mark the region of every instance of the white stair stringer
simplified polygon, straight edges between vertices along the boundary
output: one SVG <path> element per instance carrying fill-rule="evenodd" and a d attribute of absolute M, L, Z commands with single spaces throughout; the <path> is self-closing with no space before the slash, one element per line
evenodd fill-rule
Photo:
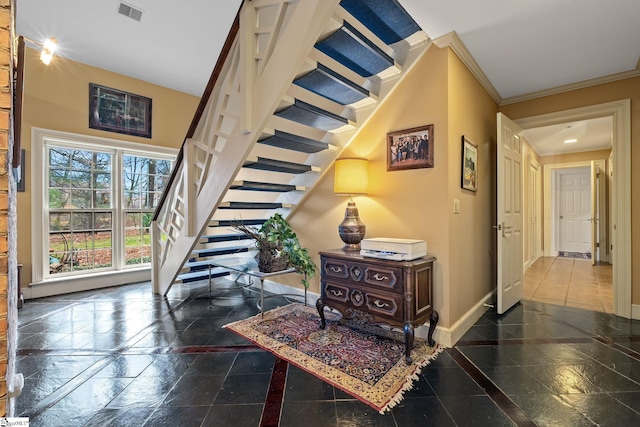
<path fill-rule="evenodd" d="M 192 138 L 185 142 L 183 162 L 177 166 L 179 175 L 165 191 L 170 194 L 160 208 L 152 225 L 152 284 L 154 293 L 166 295 L 183 265 L 187 260 L 245 159 L 249 154 L 263 128 L 284 95 L 298 68 L 307 56 L 339 0 L 255 0 L 244 3 L 240 15 L 240 28 L 218 80 Z"/>

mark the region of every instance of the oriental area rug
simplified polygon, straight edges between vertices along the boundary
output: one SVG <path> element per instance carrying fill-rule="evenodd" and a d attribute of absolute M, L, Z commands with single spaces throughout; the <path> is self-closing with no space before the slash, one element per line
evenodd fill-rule
<path fill-rule="evenodd" d="M 325 311 L 327 324 L 325 329 L 320 329 L 320 319 L 316 308 L 299 304 L 292 304 L 268 311 L 250 318 L 225 325 L 225 327 L 277 356 L 351 395 L 382 413 L 393 407 L 402 400 L 404 392 L 410 390 L 419 373 L 442 349 L 437 345 L 431 348 L 426 341 L 416 337 L 411 354 L 414 363 L 407 365 L 404 355 L 404 334 L 379 327 L 341 323 L 338 313 Z"/>

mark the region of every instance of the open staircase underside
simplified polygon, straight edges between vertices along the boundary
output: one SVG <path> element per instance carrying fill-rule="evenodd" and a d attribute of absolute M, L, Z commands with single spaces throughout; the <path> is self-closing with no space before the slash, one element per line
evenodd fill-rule
<path fill-rule="evenodd" d="M 432 43 L 396 0 L 252 0 L 243 3 L 176 164 L 174 172 L 152 225 L 152 280 L 154 292 L 166 295 L 174 283 L 196 281 L 226 275 L 227 271 L 211 268 L 211 261 L 221 257 L 253 257 L 253 241 L 233 232 L 232 225 L 237 222 L 258 226 L 276 212 L 287 216 L 301 201 L 384 99 Z"/>

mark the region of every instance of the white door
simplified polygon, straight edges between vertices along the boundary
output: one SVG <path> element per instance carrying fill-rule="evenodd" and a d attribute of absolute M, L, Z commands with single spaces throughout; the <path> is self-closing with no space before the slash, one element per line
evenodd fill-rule
<path fill-rule="evenodd" d="M 599 169 L 593 160 L 591 163 L 591 181 L 590 179 L 591 189 L 590 201 L 591 207 L 591 246 L 590 250 L 591 254 L 592 265 L 595 265 L 597 261 L 596 256 L 597 256 L 598 226 L 599 223 L 598 218 L 599 217 L 598 210 L 598 183 Z"/>
<path fill-rule="evenodd" d="M 590 170 L 588 168 L 581 170 L 567 170 L 559 173 L 559 240 L 558 251 L 569 252 L 589 253 L 591 249 L 591 181 Z"/>
<path fill-rule="evenodd" d="M 523 287 L 522 283 L 523 269 L 523 243 L 522 239 L 523 217 L 522 209 L 523 203 L 523 189 L 522 146 L 519 134 L 522 129 L 502 113 L 497 113 L 497 225 L 495 226 L 497 234 L 497 258 L 498 262 L 497 271 L 497 313 L 501 315 L 523 298 Z"/>

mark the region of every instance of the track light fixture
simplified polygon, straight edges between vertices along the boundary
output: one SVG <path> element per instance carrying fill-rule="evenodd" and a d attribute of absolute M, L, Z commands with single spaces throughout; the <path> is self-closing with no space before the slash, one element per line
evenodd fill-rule
<path fill-rule="evenodd" d="M 49 65 L 57 49 L 58 41 L 54 38 L 48 38 L 42 43 L 36 41 L 20 35 L 18 39 L 22 38 L 23 40 L 40 47 L 41 49 L 40 59 L 45 65 Z"/>

